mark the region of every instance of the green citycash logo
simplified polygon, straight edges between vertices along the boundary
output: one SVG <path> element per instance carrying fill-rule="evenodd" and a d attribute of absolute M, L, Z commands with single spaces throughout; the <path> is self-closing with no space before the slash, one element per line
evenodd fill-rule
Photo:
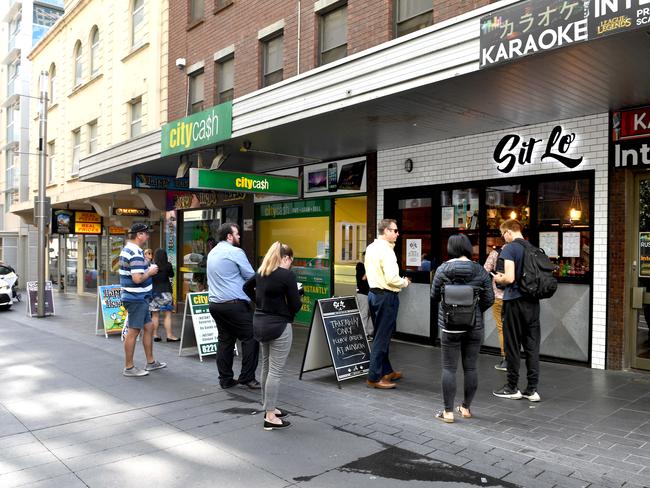
<path fill-rule="evenodd" d="M 219 132 L 219 116 L 213 108 L 204 118 L 196 121 L 189 122 L 181 120 L 177 122 L 175 127 L 172 127 L 169 131 L 169 136 L 168 144 L 171 149 L 182 147 L 189 149 L 192 144 L 211 138 Z"/>
<path fill-rule="evenodd" d="M 268 179 L 254 180 L 250 178 L 244 177 L 240 177 L 235 179 L 235 187 L 247 190 L 269 190 L 270 187 Z"/>

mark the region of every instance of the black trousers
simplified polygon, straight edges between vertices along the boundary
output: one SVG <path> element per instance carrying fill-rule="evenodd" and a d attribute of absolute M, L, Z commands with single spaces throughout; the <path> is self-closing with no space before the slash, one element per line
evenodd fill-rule
<path fill-rule="evenodd" d="M 513 300 L 503 300 L 503 322 L 504 344 L 507 366 L 507 384 L 513 389 L 518 389 L 519 374 L 521 358 L 520 352 L 522 345 L 524 349 L 527 372 L 527 390 L 532 391 L 537 390 L 539 379 L 539 354 L 541 337 L 539 316 L 540 308 L 538 300 L 529 300 L 525 298 L 521 298 Z"/>
<path fill-rule="evenodd" d="M 216 357 L 216 362 L 219 374 L 219 381 L 221 386 L 230 386 L 234 377 L 233 369 L 234 351 L 235 344 L 237 339 L 241 341 L 242 366 L 238 381 L 242 383 L 247 383 L 255 379 L 255 373 L 257 368 L 259 355 L 259 344 L 253 337 L 253 310 L 249 303 L 243 301 L 235 303 L 210 303 L 209 308 L 211 315 L 216 323 L 219 336 Z"/>

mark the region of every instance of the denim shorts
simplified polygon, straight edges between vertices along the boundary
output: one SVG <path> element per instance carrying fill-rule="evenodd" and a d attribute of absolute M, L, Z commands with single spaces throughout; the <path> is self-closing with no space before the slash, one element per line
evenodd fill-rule
<path fill-rule="evenodd" d="M 138 329 L 142 329 L 147 324 L 151 323 L 152 321 L 148 303 L 145 301 L 140 301 L 136 302 L 132 301 L 124 301 L 123 304 L 127 311 L 128 315 L 128 322 L 129 328 Z"/>

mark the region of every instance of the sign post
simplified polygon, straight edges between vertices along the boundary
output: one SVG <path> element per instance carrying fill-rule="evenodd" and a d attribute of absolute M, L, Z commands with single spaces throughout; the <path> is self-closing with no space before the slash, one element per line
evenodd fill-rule
<path fill-rule="evenodd" d="M 340 382 L 368 373 L 370 360 L 370 349 L 365 333 L 357 302 L 355 297 L 338 297 L 318 300 L 318 306 L 314 311 L 313 319 L 310 328 L 299 379 L 303 373 L 333 366 L 340 389 Z"/>
<path fill-rule="evenodd" d="M 179 356 L 196 346 L 201 363 L 203 356 L 216 355 L 218 339 L 218 333 L 216 325 L 209 311 L 209 301 L 207 292 L 200 292 L 196 293 L 187 293 L 183 315 L 181 338 L 179 346 Z M 191 334 L 189 327 L 186 330 L 186 322 L 188 307 L 190 312 L 192 328 L 195 334 Z"/>
<path fill-rule="evenodd" d="M 29 317 L 37 316 L 40 317 L 51 315 L 55 315 L 54 307 L 52 282 L 48 280 L 44 282 L 44 289 L 43 293 L 44 297 L 43 309 L 39 312 L 38 301 L 38 281 L 32 281 L 26 282 L 27 294 L 27 313 Z"/>
<path fill-rule="evenodd" d="M 99 335 L 103 332 L 107 339 L 109 334 L 117 334 L 121 333 L 126 320 L 127 314 L 126 310 L 121 301 L 121 285 L 98 286 L 97 299 L 97 309 L 95 327 L 95 335 Z"/>

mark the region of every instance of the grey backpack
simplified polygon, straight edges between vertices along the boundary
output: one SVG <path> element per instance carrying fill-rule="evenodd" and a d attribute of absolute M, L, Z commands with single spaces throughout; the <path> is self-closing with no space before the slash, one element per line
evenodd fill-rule
<path fill-rule="evenodd" d="M 444 320 L 444 329 L 448 331 L 457 332 L 466 332 L 474 328 L 476 320 L 476 313 L 478 302 L 478 295 L 472 285 L 447 283 L 442 286 L 441 295 L 441 304 Z"/>

